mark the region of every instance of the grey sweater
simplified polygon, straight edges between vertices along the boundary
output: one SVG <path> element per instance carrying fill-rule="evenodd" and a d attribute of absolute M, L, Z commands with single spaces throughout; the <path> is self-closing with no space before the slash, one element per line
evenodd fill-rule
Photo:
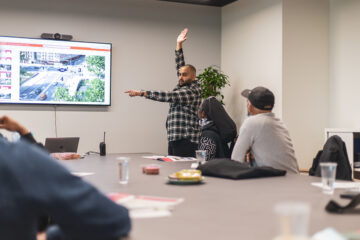
<path fill-rule="evenodd" d="M 298 173 L 298 164 L 294 152 L 289 133 L 284 124 L 281 120 L 275 117 L 274 113 L 262 113 L 250 117 L 244 121 L 239 131 L 239 135 L 232 153 L 231 159 L 237 161 L 244 162 L 246 154 L 249 150 L 254 157 L 257 166 L 269 166 L 277 169 L 286 170 L 292 173 Z"/>

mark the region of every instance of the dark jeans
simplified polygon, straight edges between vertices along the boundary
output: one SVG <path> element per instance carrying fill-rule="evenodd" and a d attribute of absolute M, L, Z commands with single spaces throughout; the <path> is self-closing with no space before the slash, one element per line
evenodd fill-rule
<path fill-rule="evenodd" d="M 168 155 L 178 156 L 185 157 L 195 157 L 195 151 L 197 150 L 198 144 L 194 143 L 193 143 L 188 139 L 183 139 L 175 141 L 170 141 L 168 145 Z"/>

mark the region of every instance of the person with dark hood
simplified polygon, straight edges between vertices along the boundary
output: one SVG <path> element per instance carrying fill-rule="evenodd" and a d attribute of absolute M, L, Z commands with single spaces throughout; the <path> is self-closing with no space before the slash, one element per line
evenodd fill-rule
<path fill-rule="evenodd" d="M 199 108 L 198 115 L 200 119 L 201 135 L 198 147 L 199 150 L 207 150 L 207 160 L 215 158 L 229 158 L 231 155 L 231 151 L 227 143 L 234 142 L 237 134 L 236 126 L 234 122 L 227 113 L 224 108 L 222 104 L 214 97 L 210 97 L 205 99 Z"/>
<path fill-rule="evenodd" d="M 73 175 L 39 146 L 29 130 L 17 121 L 5 115 L 0 117 L 0 128 L 13 132 L 18 132 L 21 136 L 20 141 L 10 142 L 0 134 L 0 151 L 5 154 L 0 155 L 0 185 L 0 193 L 2 197 L 0 204 L 0 223 L 0 239 L 42 240 L 87 239 L 117 240 L 129 234 L 131 227 L 131 221 L 127 209 L 115 203 L 93 186 L 80 178 Z M 48 227 L 51 219 L 56 219 L 54 224 Z"/>

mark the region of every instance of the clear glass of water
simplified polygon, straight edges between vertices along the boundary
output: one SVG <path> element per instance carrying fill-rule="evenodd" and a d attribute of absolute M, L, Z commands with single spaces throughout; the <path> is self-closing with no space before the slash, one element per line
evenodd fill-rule
<path fill-rule="evenodd" d="M 129 166 L 130 158 L 128 157 L 119 157 L 117 158 L 118 162 L 118 166 L 119 178 L 119 183 L 122 184 L 127 184 L 129 180 Z"/>
<path fill-rule="evenodd" d="M 330 195 L 334 193 L 334 186 L 336 174 L 337 163 L 331 162 L 322 162 L 324 163 L 320 163 L 321 170 L 322 184 L 322 192 L 326 194 L 330 194 Z"/>
<path fill-rule="evenodd" d="M 278 236 L 273 240 L 308 240 L 308 231 L 310 211 L 311 209 L 310 204 L 305 202 L 280 202 L 275 205 L 274 210 L 278 217 L 278 222 L 279 230 Z"/>
<path fill-rule="evenodd" d="M 201 164 L 205 163 L 206 161 L 206 150 L 196 150 L 196 158 L 198 163 Z"/>

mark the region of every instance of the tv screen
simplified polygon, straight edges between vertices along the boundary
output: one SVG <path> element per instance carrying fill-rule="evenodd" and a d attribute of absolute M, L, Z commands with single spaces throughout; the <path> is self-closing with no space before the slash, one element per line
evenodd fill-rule
<path fill-rule="evenodd" d="M 79 105 L 110 105 L 111 61 L 111 43 L 96 43 L 55 40 L 37 39 L 14 37 L 0 37 L 0 103 L 33 104 Z"/>

